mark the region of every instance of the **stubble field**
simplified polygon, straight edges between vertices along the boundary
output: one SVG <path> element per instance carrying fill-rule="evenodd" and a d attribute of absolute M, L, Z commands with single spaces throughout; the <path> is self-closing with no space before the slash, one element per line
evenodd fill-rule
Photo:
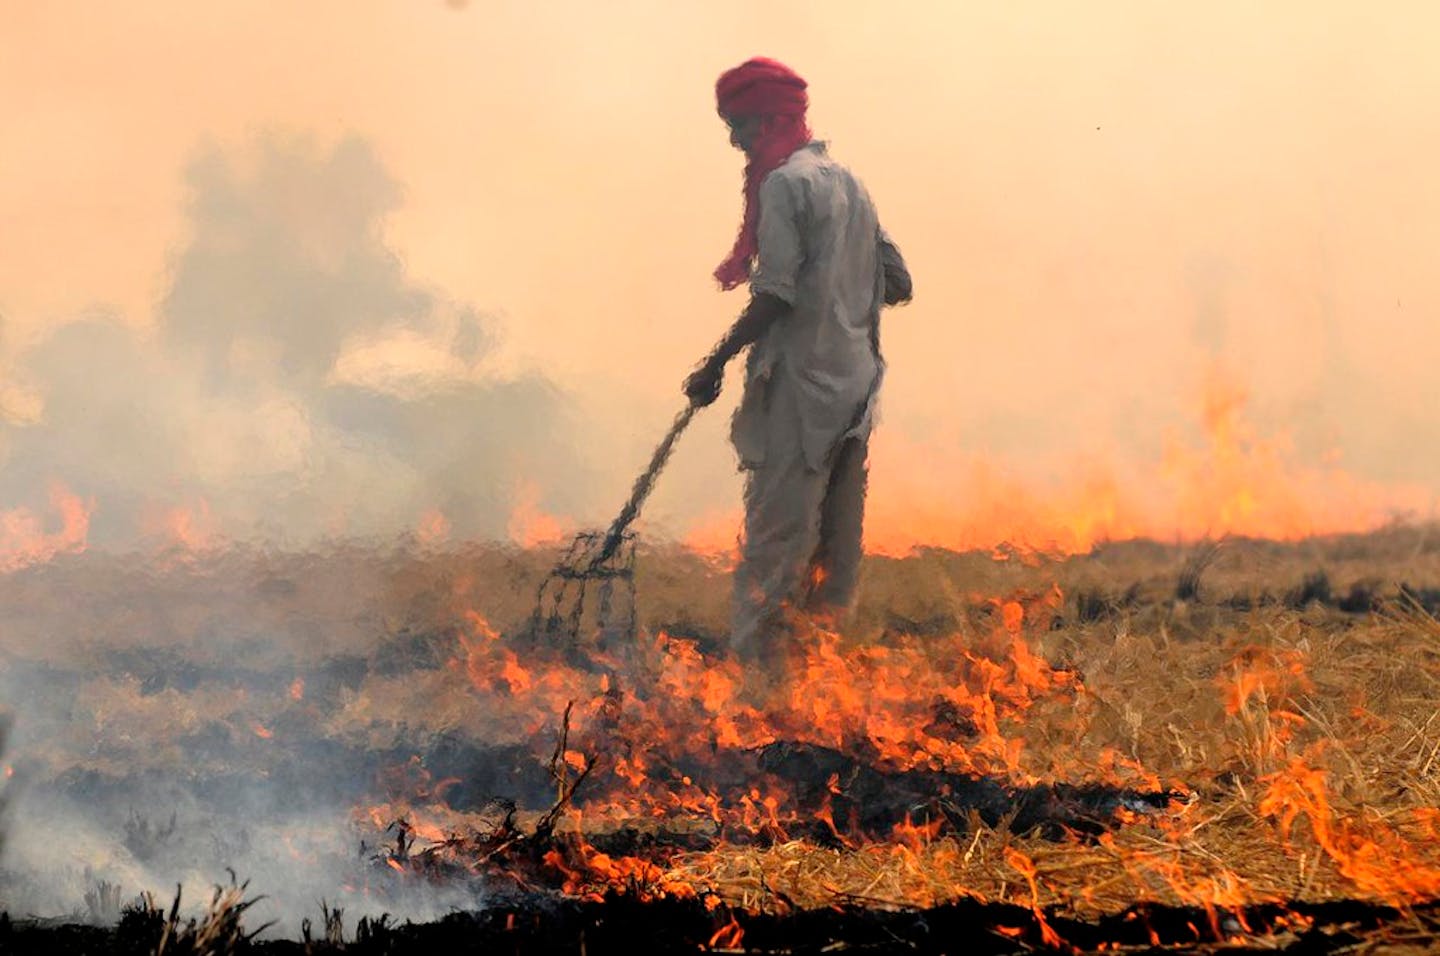
<path fill-rule="evenodd" d="M 526 633 L 535 588 L 555 553 L 474 547 L 440 552 L 348 545 L 306 555 L 237 551 L 133 559 L 71 555 L 0 578 L 6 616 L 0 673 L 13 726 L 6 758 L 3 904 L 19 933 L 55 932 L 56 922 L 112 923 L 145 890 L 161 910 L 179 881 L 197 901 L 232 868 L 265 899 L 244 916 L 294 938 L 320 898 L 357 919 L 387 912 L 423 924 L 453 912 L 510 914 L 484 932 L 521 934 L 513 918 L 555 906 L 600 907 L 549 917 L 557 927 L 624 904 L 665 914 L 688 947 L 796 949 L 783 927 L 808 918 L 805 941 L 852 944 L 879 925 L 923 951 L 948 951 L 895 914 L 949 913 L 997 949 L 1132 942 L 1181 946 L 1427 946 L 1434 939 L 1432 901 L 1440 897 L 1440 528 L 1396 526 L 1369 534 L 1290 542 L 1114 543 L 1068 558 L 1009 551 L 867 559 L 858 614 L 839 631 L 810 626 L 792 685 L 758 708 L 741 699 L 739 670 L 723 653 L 729 579 L 722 563 L 664 546 L 642 552 L 637 572 L 641 632 L 632 647 L 571 646 Z"/>

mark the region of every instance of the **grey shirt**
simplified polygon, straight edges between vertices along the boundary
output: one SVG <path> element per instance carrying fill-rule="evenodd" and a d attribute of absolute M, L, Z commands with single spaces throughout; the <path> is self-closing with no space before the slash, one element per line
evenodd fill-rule
<path fill-rule="evenodd" d="M 794 428 L 808 468 L 821 470 L 842 438 L 868 435 L 884 365 L 878 349 L 878 320 L 886 289 L 880 244 L 888 242 L 880 228 L 874 207 L 862 184 L 847 169 L 830 158 L 822 142 L 809 142 L 768 175 L 761 186 L 757 262 L 750 281 L 752 293 L 769 293 L 787 302 L 793 309 L 753 345 L 748 356 L 745 393 L 732 424 L 732 439 L 744 467 L 754 467 L 764 461 L 767 434 L 772 428 Z M 775 387 L 795 390 L 798 422 L 770 422 L 767 397 Z"/>

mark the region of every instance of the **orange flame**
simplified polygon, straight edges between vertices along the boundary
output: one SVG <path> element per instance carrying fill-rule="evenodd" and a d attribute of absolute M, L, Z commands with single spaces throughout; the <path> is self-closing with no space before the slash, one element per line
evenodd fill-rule
<path fill-rule="evenodd" d="M 1034 782 L 1037 759 L 1024 751 L 1018 726 L 1037 705 L 1064 705 L 1087 693 L 1075 674 L 1052 667 L 1031 644 L 1065 604 L 1059 588 L 993 597 L 988 608 L 989 633 L 919 639 L 898 636 L 856 647 L 833 630 L 800 621 L 802 645 L 790 667 L 790 681 L 766 701 L 747 697 L 747 675 L 733 659 L 707 659 L 694 641 L 641 631 L 624 660 L 646 674 L 641 687 L 622 686 L 615 674 L 636 672 L 592 649 L 591 667 L 581 667 L 542 645 L 522 659 L 481 614 L 471 611 L 451 670 L 480 696 L 497 727 L 512 727 L 551 747 L 560 714 L 575 718 L 551 766 L 558 779 L 592 770 L 585 799 L 567 810 L 575 827 L 544 861 L 568 893 L 591 900 L 618 889 L 646 896 L 703 894 L 694 857 L 682 877 L 653 860 L 606 854 L 583 842 L 578 825 L 579 806 L 605 819 L 707 819 L 723 841 L 741 831 L 781 842 L 818 822 L 852 852 L 872 853 L 916 867 L 960 857 L 952 839 L 937 840 L 941 823 L 903 821 L 882 838 L 857 832 L 854 820 L 837 819 L 847 784 L 832 772 L 822 793 L 797 794 L 783 778 L 765 774 L 722 788 L 681 772 L 700 752 L 756 750 L 778 740 L 862 753 L 878 769 L 988 774 L 1020 784 Z M 1250 768 L 1264 795 L 1254 807 L 1287 842 L 1303 822 L 1337 871 L 1367 894 L 1399 903 L 1440 896 L 1440 875 L 1409 840 L 1433 839 L 1440 826 L 1440 810 L 1415 810 L 1398 823 L 1345 817 L 1332 807 L 1324 770 L 1290 753 L 1295 729 L 1304 726 L 1297 701 L 1313 690 L 1303 653 L 1283 647 L 1242 647 L 1218 679 L 1228 713 L 1244 728 L 1276 722 L 1262 766 Z M 1204 910 L 1195 931 L 1221 941 L 1245 922 L 1241 907 L 1258 901 L 1264 891 L 1208 856 L 1187 853 L 1197 824 L 1183 811 L 1158 820 L 1135 811 L 1119 811 L 1116 819 L 1153 826 L 1167 839 L 1121 848 L 1109 833 L 1097 838 L 1146 894 L 1160 881 L 1184 903 Z M 1009 846 L 1002 859 L 1027 882 L 1038 931 L 1046 946 L 1065 947 L 1041 908 L 1042 875 L 1033 858 Z M 1086 764 L 1087 773 L 1161 790 L 1160 781 L 1136 760 L 1111 749 Z M 413 808 L 394 795 L 395 805 L 370 811 L 377 824 L 404 816 L 410 833 L 441 845 L 448 830 L 433 820 L 414 822 Z M 444 782 L 433 784 L 416 757 L 403 771 L 415 777 L 394 788 L 433 802 L 427 813 L 442 813 Z M 957 882 L 947 893 L 972 893 Z"/>
<path fill-rule="evenodd" d="M 682 543 L 688 549 L 707 557 L 718 570 L 732 571 L 739 559 L 738 541 L 742 522 L 742 512 L 737 508 L 708 513 L 692 522 L 682 536 Z"/>
<path fill-rule="evenodd" d="M 603 900 L 605 890 L 614 887 L 627 887 L 643 900 L 661 897 L 691 898 L 696 895 L 694 887 L 683 881 L 669 879 L 663 868 L 652 862 L 631 856 L 612 857 L 582 842 L 577 844 L 567 853 L 552 849 L 544 855 L 544 863 L 564 876 L 564 892 L 582 899 L 598 902 Z"/>
<path fill-rule="evenodd" d="M 26 507 L 0 512 L 0 573 L 8 573 L 27 566 L 48 561 L 60 554 L 83 552 L 87 546 L 90 517 L 95 509 L 93 501 L 82 500 L 59 482 L 52 484 L 49 497 L 52 509 L 60 516 L 60 529 L 47 532 L 41 518 Z"/>
<path fill-rule="evenodd" d="M 727 949 L 737 949 L 741 944 L 745 931 L 736 918 L 732 915 L 729 922 L 718 929 L 709 939 L 708 946 L 712 948 Z"/>
<path fill-rule="evenodd" d="M 215 547 L 219 542 L 217 527 L 208 502 L 202 498 L 193 504 L 178 504 L 161 509 L 146 519 L 144 525 L 150 533 L 156 534 L 167 544 L 193 553 Z"/>
<path fill-rule="evenodd" d="M 543 546 L 561 541 L 566 534 L 567 524 L 557 517 L 544 511 L 539 507 L 540 489 L 534 482 L 522 481 L 516 489 L 511 513 L 507 526 L 507 535 L 512 542 L 526 548 Z"/>
<path fill-rule="evenodd" d="M 1269 788 L 1259 804 L 1259 813 L 1274 820 L 1283 838 L 1288 840 L 1297 819 L 1306 818 L 1315 841 L 1342 873 L 1362 890 L 1396 905 L 1440 897 L 1440 869 L 1424 864 L 1409 842 L 1381 820 L 1361 822 L 1337 816 L 1330 803 L 1326 771 L 1308 764 L 1312 754 L 1294 756 L 1286 767 L 1262 779 Z"/>
<path fill-rule="evenodd" d="M 654 679 L 649 693 L 616 695 L 608 677 L 574 669 L 555 657 L 522 662 L 480 614 L 470 611 L 468 631 L 461 635 L 462 657 L 455 662 L 478 693 L 490 696 L 487 708 L 494 719 L 534 733 L 557 720 L 572 701 L 591 699 L 575 712 L 577 729 L 594 720 L 625 739 L 647 743 L 610 756 L 601 772 L 624 785 L 606 796 L 608 810 L 637 818 L 694 814 L 782 839 L 795 808 L 793 796 L 773 781 L 759 781 L 745 793 L 717 794 L 673 770 L 684 755 L 719 747 L 742 749 L 762 747 L 778 739 L 843 749 L 859 741 L 884 765 L 902 770 L 919 768 L 994 773 L 1025 779 L 1020 741 L 1009 737 L 1005 726 L 1043 697 L 1074 693 L 1078 686 L 1073 674 L 1052 669 L 1028 647 L 1025 625 L 1043 628 L 1061 600 L 1058 590 L 1038 595 L 1019 595 L 999 604 L 997 634 L 983 653 L 968 651 L 955 639 L 849 649 L 835 631 L 811 626 L 791 681 L 763 711 L 742 696 L 747 683 L 737 661 L 707 659 L 693 642 L 664 634 L 642 635 L 628 652 L 645 656 Z M 559 759 L 573 772 L 586 766 L 584 730 L 578 729 Z M 827 806 L 815 817 L 840 834 Z"/>
<path fill-rule="evenodd" d="M 1232 661 L 1230 677 L 1216 678 L 1223 691 L 1226 713 L 1233 716 L 1243 711 L 1250 700 L 1262 696 L 1269 700 L 1286 701 L 1313 690 L 1313 685 L 1305 672 L 1304 655 L 1300 650 L 1248 647 L 1239 652 Z"/>
<path fill-rule="evenodd" d="M 1432 492 L 1420 486 L 1373 482 L 1349 474 L 1334 453 L 1317 463 L 1302 461 L 1284 432 L 1265 434 L 1247 418 L 1248 391 L 1219 364 L 1208 369 L 1198 395 L 1194 439 L 1176 430 L 1165 436 L 1159 457 L 1136 464 L 1089 460 L 1057 467 L 1064 483 L 1048 485 L 1019 477 L 999 462 L 912 441 L 891 429 L 878 429 L 871 443 L 872 477 L 865 532 L 867 551 L 900 557 L 921 546 L 986 551 L 1007 545 L 1049 553 L 1078 554 L 1103 541 L 1136 538 L 1199 540 L 1228 534 L 1291 540 L 1313 535 L 1371 530 L 1401 514 L 1433 515 L 1436 501 Z M 720 534 L 713 516 L 692 527 L 684 541 L 698 550 L 730 550 L 739 518 L 727 515 Z"/>
<path fill-rule="evenodd" d="M 1043 942 L 1046 946 L 1058 949 L 1067 947 L 1066 943 L 1046 920 L 1039 901 L 1038 871 L 1031 858 L 1017 849 L 1007 846 L 1004 851 L 1004 858 L 1009 865 L 1023 876 L 1027 883 L 1031 894 L 1031 909 L 1041 933 Z"/>
<path fill-rule="evenodd" d="M 415 533 L 417 542 L 423 547 L 434 547 L 442 544 L 448 540 L 451 532 L 451 525 L 444 513 L 438 509 L 432 509 L 421 514 Z"/>

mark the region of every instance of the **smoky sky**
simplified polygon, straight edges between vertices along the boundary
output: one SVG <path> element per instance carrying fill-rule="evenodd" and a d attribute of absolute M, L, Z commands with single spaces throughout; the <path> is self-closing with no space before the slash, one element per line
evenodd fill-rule
<path fill-rule="evenodd" d="M 301 544 L 325 537 L 392 534 L 412 529 L 437 509 L 454 535 L 501 536 L 520 495 L 548 509 L 575 509 L 586 485 L 566 396 L 540 373 L 487 374 L 483 365 L 504 332 L 497 320 L 414 279 L 384 236 L 385 219 L 401 201 L 401 188 L 365 140 L 353 136 L 323 147 L 305 138 L 271 134 L 241 148 L 203 150 L 187 168 L 187 237 L 175 253 L 155 326 L 144 330 L 105 310 L 74 316 L 19 358 L 15 373 L 42 405 L 31 421 L 4 425 L 7 456 L 0 493 L 9 502 L 39 502 L 55 481 L 94 503 L 90 543 L 124 547 L 155 533 L 155 516 L 175 507 L 201 511 L 223 538 Z"/>

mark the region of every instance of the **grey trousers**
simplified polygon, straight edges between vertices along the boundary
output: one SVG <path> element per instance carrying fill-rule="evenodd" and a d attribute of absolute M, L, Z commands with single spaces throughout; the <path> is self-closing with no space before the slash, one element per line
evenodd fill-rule
<path fill-rule="evenodd" d="M 780 388 L 766 417 L 768 427 L 764 459 L 749 470 L 744 493 L 745 516 L 739 563 L 735 571 L 731 649 L 750 671 L 768 682 L 784 681 L 795 655 L 793 614 L 839 618 L 851 609 L 855 598 L 862 553 L 862 530 L 867 477 L 868 436 L 842 439 L 821 469 L 810 469 L 800 448 L 797 411 L 787 389 Z"/>

